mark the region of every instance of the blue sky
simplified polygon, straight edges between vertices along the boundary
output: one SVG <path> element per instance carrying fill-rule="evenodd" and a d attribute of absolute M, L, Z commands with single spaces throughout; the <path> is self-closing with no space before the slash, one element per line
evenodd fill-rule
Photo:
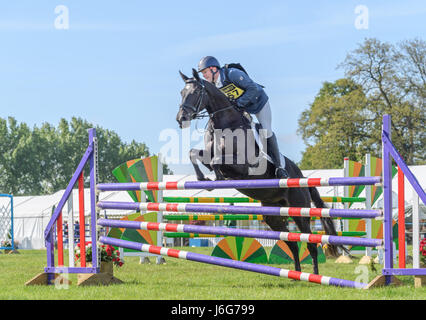
<path fill-rule="evenodd" d="M 300 161 L 305 146 L 296 133 L 298 120 L 303 110 L 307 109 L 324 81 L 333 81 L 343 76 L 343 71 L 336 68 L 346 55 L 367 37 L 375 37 L 382 41 L 396 42 L 417 37 L 426 39 L 426 4 L 424 0 L 392 1 L 238 1 L 60 1 L 3 1 L 0 5 L 0 118 L 11 116 L 32 126 L 48 122 L 56 126 L 60 118 L 71 119 L 74 115 L 116 132 L 127 142 L 134 140 L 147 143 L 152 153 L 158 152 L 164 143 L 159 140 L 159 133 L 165 129 L 179 130 L 175 120 L 183 84 L 177 70 L 189 74 L 203 55 L 215 55 L 221 63 L 240 62 L 256 82 L 263 84 L 270 99 L 273 115 L 273 127 L 278 137 L 281 151 L 295 161 Z M 69 30 L 58 30 L 54 24 L 59 14 L 54 11 L 59 4 L 68 7 Z M 355 22 L 359 15 L 354 11 L 359 4 L 368 7 L 368 29 L 356 29 Z M 175 173 L 191 172 L 190 166 L 171 166 Z M 205 123 L 201 120 L 196 127 L 203 128 Z"/>

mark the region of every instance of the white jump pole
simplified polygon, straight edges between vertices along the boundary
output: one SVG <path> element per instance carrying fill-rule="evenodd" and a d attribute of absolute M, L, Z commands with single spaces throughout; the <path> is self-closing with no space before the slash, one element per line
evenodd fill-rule
<path fill-rule="evenodd" d="M 413 268 L 420 268 L 419 249 L 420 251 L 419 245 L 420 245 L 419 214 L 419 197 L 417 193 L 413 187 L 413 192 L 412 219 L 412 227 L 413 237 L 412 235 L 413 243 Z"/>
<path fill-rule="evenodd" d="M 74 222 L 73 201 L 73 191 L 71 191 L 71 194 L 67 201 L 68 224 L 68 239 L 69 259 L 69 267 L 75 267 L 74 252 Z"/>

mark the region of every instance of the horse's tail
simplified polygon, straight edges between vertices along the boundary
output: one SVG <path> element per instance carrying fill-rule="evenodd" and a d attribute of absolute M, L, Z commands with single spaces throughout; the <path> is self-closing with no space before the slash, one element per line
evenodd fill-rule
<path fill-rule="evenodd" d="M 311 196 L 311 198 L 316 208 L 327 208 L 327 206 L 321 198 L 317 188 L 313 187 L 309 187 L 309 191 Z M 326 217 L 328 218 L 321 218 L 320 220 L 324 230 L 327 235 L 337 235 L 337 232 L 334 224 L 332 218 Z M 338 249 L 336 248 L 339 248 L 345 252 L 349 255 L 350 255 L 349 251 L 345 248 L 343 246 L 327 245 L 327 249 L 328 248 L 331 255 L 335 257 L 339 257 Z"/>

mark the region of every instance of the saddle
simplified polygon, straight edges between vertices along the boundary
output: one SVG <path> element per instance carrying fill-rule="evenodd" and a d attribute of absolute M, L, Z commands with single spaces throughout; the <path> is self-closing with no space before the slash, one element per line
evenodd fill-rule
<path fill-rule="evenodd" d="M 264 145 L 265 139 L 264 137 L 262 143 L 261 133 L 262 125 L 259 123 L 254 121 L 252 116 L 247 112 L 240 109 L 238 110 L 241 111 L 241 115 L 244 123 L 243 127 L 251 128 L 253 135 L 255 141 L 259 149 L 258 158 L 261 157 L 266 160 L 272 164 L 274 164 L 271 155 L 267 152 L 265 150 L 266 145 Z M 248 163 L 248 167 L 258 167 L 260 161 L 253 163 Z M 281 154 L 281 163 L 285 165 L 285 157 Z M 214 128 L 211 126 L 209 126 L 209 130 L 213 133 Z"/>

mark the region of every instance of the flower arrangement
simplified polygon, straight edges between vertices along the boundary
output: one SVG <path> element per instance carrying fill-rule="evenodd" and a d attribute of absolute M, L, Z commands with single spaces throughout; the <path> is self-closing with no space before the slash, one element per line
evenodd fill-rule
<path fill-rule="evenodd" d="M 420 242 L 420 260 L 422 264 L 426 266 L 426 238 L 423 238 Z"/>
<path fill-rule="evenodd" d="M 120 267 L 125 263 L 120 259 L 120 255 L 119 250 L 115 249 L 113 246 L 109 245 L 101 245 L 100 248 L 100 261 L 103 262 L 110 262 L 112 261 L 115 266 Z M 91 242 L 86 242 L 86 262 L 91 262 L 92 260 L 92 246 Z M 80 248 L 80 243 L 78 243 L 76 248 L 75 251 L 75 257 L 76 261 L 80 260 L 81 255 Z"/>

